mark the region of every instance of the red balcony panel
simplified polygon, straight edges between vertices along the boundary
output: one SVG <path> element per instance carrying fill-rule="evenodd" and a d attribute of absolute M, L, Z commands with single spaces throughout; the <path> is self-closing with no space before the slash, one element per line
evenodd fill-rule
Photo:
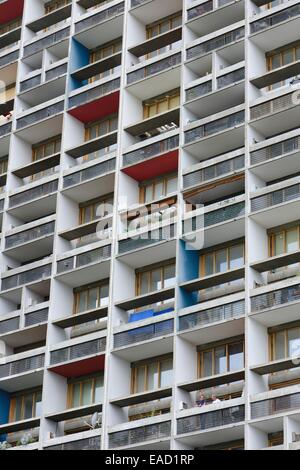
<path fill-rule="evenodd" d="M 8 0 L 0 4 L 0 24 L 4 24 L 17 18 L 21 16 L 22 16 L 23 10 L 24 0 Z"/>
<path fill-rule="evenodd" d="M 107 116 L 118 112 L 119 106 L 119 99 L 120 93 L 121 92 L 117 91 L 111 94 L 100 98 L 88 103 L 79 106 L 71 109 L 67 112 L 83 123 L 87 123 L 93 121 L 99 120 Z"/>
<path fill-rule="evenodd" d="M 53 366 L 48 369 L 57 374 L 67 378 L 72 377 L 79 377 L 85 375 L 90 374 L 104 370 L 105 360 L 105 355 L 103 355 L 81 360 L 67 364 L 57 366 Z"/>
<path fill-rule="evenodd" d="M 139 182 L 165 174 L 169 173 L 174 172 L 178 169 L 178 158 L 179 154 L 178 150 L 174 150 L 165 154 L 143 161 L 129 167 L 124 168 L 122 171 L 126 174 L 134 179 Z"/>

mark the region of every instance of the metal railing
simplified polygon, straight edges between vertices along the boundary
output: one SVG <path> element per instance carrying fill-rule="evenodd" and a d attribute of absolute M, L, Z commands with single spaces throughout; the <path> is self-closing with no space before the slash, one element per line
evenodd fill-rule
<path fill-rule="evenodd" d="M 153 63 L 147 66 L 134 71 L 127 74 L 127 79 L 128 85 L 138 81 L 149 77 L 163 71 L 181 64 L 182 59 L 181 52 L 167 58 Z"/>
<path fill-rule="evenodd" d="M 75 441 L 64 443 L 58 445 L 52 446 L 45 448 L 47 451 L 61 451 L 94 450 L 100 450 L 101 448 L 101 439 L 100 435 L 95 437 L 88 438 L 86 439 L 82 439 Z"/>
<path fill-rule="evenodd" d="M 93 250 L 82 253 L 69 258 L 67 258 L 57 262 L 57 273 L 60 274 L 70 271 L 70 270 L 83 267 L 109 259 L 111 255 L 111 245 L 107 245 L 94 250 Z"/>
<path fill-rule="evenodd" d="M 150 158 L 164 154 L 169 152 L 179 147 L 179 137 L 177 134 L 176 136 L 163 140 L 128 153 L 123 156 L 123 165 L 126 166 L 135 164 Z"/>
<path fill-rule="evenodd" d="M 245 78 L 245 68 L 241 68 L 232 72 L 217 77 L 217 89 L 221 89 L 236 83 L 243 81 Z"/>
<path fill-rule="evenodd" d="M 19 316 L 6 320 L 0 322 L 0 335 L 11 332 L 11 331 L 15 331 L 19 329 L 20 321 L 20 317 Z"/>
<path fill-rule="evenodd" d="M 187 49 L 187 60 L 200 57 L 204 55 L 213 51 L 231 44 L 245 37 L 245 27 L 241 27 L 237 29 L 221 35 L 217 37 Z"/>
<path fill-rule="evenodd" d="M 265 17 L 254 22 L 250 24 L 250 33 L 256 33 L 265 30 L 271 27 L 293 18 L 300 14 L 300 5 L 295 5 L 285 9 L 279 12 Z"/>
<path fill-rule="evenodd" d="M 117 348 L 144 341 L 150 340 L 165 335 L 172 334 L 174 330 L 174 320 L 167 320 L 162 322 L 156 323 L 124 332 L 120 333 L 114 335 L 114 347 Z"/>
<path fill-rule="evenodd" d="M 179 318 L 179 331 L 189 330 L 193 328 L 205 326 L 214 323 L 220 322 L 225 320 L 229 320 L 243 316 L 245 313 L 245 301 L 241 300 L 236 302 L 216 307 L 206 310 L 190 314 Z"/>
<path fill-rule="evenodd" d="M 250 113 L 250 119 L 253 120 L 265 117 L 277 112 L 281 111 L 298 106 L 299 103 L 293 99 L 294 93 L 290 93 L 271 100 L 258 105 L 251 108 Z"/>
<path fill-rule="evenodd" d="M 92 179 L 96 177 L 104 175 L 111 172 L 115 170 L 116 163 L 116 159 L 114 158 L 98 164 L 87 168 L 78 172 L 65 176 L 63 180 L 63 188 L 65 189 L 75 185 Z"/>
<path fill-rule="evenodd" d="M 8 277 L 2 278 L 1 287 L 1 291 L 7 290 L 21 286 L 25 284 L 29 284 L 35 282 L 41 281 L 51 276 L 51 269 L 53 265 L 49 264 L 44 266 L 33 269 L 14 275 Z"/>
<path fill-rule="evenodd" d="M 176 230 L 176 225 L 170 225 L 168 226 L 153 230 L 147 233 L 147 237 L 145 237 L 145 234 L 141 235 L 138 239 L 136 235 L 135 237 L 119 241 L 119 254 L 123 254 L 131 251 L 136 250 L 147 247 L 160 242 L 167 241 L 174 238 Z"/>
<path fill-rule="evenodd" d="M 58 180 L 54 180 L 50 182 L 19 193 L 14 195 L 10 196 L 9 201 L 9 208 L 13 208 L 21 204 L 32 201 L 51 194 L 56 192 L 58 188 Z"/>
<path fill-rule="evenodd" d="M 32 88 L 41 84 L 41 79 L 42 81 L 41 74 L 38 74 L 31 78 L 24 80 L 21 82 L 20 83 L 20 92 L 24 92 Z"/>
<path fill-rule="evenodd" d="M 46 82 L 54 79 L 58 77 L 67 73 L 68 68 L 68 64 L 66 63 L 63 64 L 56 67 L 51 68 L 50 70 L 46 71 L 45 78 L 46 76 Z"/>
<path fill-rule="evenodd" d="M 55 225 L 54 221 L 33 228 L 29 230 L 12 235 L 5 238 L 5 248 L 7 249 L 15 247 L 28 242 L 33 241 L 39 238 L 48 236 L 54 233 Z"/>
<path fill-rule="evenodd" d="M 70 32 L 70 28 L 68 27 L 64 29 L 63 29 L 43 38 L 32 43 L 24 47 L 24 57 L 27 57 L 33 54 L 43 50 L 69 37 Z"/>
<path fill-rule="evenodd" d="M 55 365 L 61 363 L 70 361 L 84 357 L 94 355 L 105 351 L 106 347 L 106 338 L 98 338 L 100 339 L 79 344 L 65 348 L 53 351 L 51 351 L 50 356 L 50 365 Z"/>
<path fill-rule="evenodd" d="M 25 314 L 25 327 L 28 327 L 47 322 L 48 318 L 49 311 L 48 308 L 44 308 L 46 309 L 43 309 L 32 312 Z"/>
<path fill-rule="evenodd" d="M 76 23 L 75 28 L 75 33 L 78 33 L 86 29 L 99 24 L 108 20 L 120 14 L 124 13 L 124 2 L 123 2 L 119 4 L 102 11 L 91 16 L 83 20 Z"/>
<path fill-rule="evenodd" d="M 69 108 L 77 107 L 92 101 L 100 98 L 113 92 L 118 90 L 120 87 L 120 78 L 115 79 L 103 84 L 90 89 L 84 92 L 69 98 Z"/>
<path fill-rule="evenodd" d="M 17 49 L 17 50 L 5 55 L 1 57 L 0 58 L 0 68 L 13 62 L 18 60 L 19 56 L 19 49 Z"/>
<path fill-rule="evenodd" d="M 201 4 L 188 10 L 187 15 L 187 17 L 188 21 L 201 16 L 209 12 L 213 11 L 214 7 L 213 2 L 213 0 L 210 0 L 206 2 Z"/>
<path fill-rule="evenodd" d="M 285 156 L 285 155 L 295 151 L 300 150 L 300 137 L 297 136 L 269 146 L 263 148 L 256 151 L 251 152 L 251 164 L 253 165 L 267 161 L 276 158 L 280 156 Z"/>
<path fill-rule="evenodd" d="M 258 295 L 251 298 L 251 312 L 257 312 L 277 306 L 300 300 L 300 284 L 277 290 L 263 294 Z"/>
<path fill-rule="evenodd" d="M 267 416 L 289 411 L 295 409 L 300 409 L 300 393 L 288 395 L 253 403 L 251 405 L 251 418 L 256 419 Z"/>
<path fill-rule="evenodd" d="M 110 434 L 109 437 L 109 449 L 128 446 L 154 440 L 167 438 L 170 437 L 171 429 L 171 421 L 131 429 Z"/>
<path fill-rule="evenodd" d="M 251 208 L 252 212 L 254 212 L 278 205 L 287 202 L 297 199 L 300 195 L 300 183 L 280 190 L 278 190 L 270 193 L 256 198 L 252 199 L 251 204 Z"/>
<path fill-rule="evenodd" d="M 212 92 L 212 81 L 210 80 L 208 81 L 200 84 L 187 90 L 186 91 L 186 102 L 188 102 Z"/>
<path fill-rule="evenodd" d="M 194 432 L 199 431 L 203 431 L 212 428 L 230 425 L 231 424 L 235 424 L 244 421 L 245 417 L 245 410 L 243 405 L 222 409 L 205 413 L 199 415 L 182 418 L 178 419 L 177 424 L 177 434 L 185 434 Z"/>
<path fill-rule="evenodd" d="M 0 366 L 0 378 L 12 376 L 24 373 L 38 369 L 44 367 L 44 354 L 35 356 L 8 363 Z"/>
<path fill-rule="evenodd" d="M 0 137 L 2 137 L 10 133 L 12 129 L 12 123 L 10 122 L 7 123 L 3 125 L 0 125 Z"/>
<path fill-rule="evenodd" d="M 24 128 L 22 127 L 28 126 L 49 117 L 55 116 L 55 115 L 64 111 L 64 101 L 63 101 L 56 103 L 40 110 L 27 115 L 21 118 L 17 119 L 17 129 Z"/>

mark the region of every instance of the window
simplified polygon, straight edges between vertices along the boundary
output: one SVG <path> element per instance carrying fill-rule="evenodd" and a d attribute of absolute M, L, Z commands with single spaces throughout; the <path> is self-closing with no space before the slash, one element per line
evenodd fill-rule
<path fill-rule="evenodd" d="M 300 240 L 299 229 L 300 231 L 300 226 L 294 226 L 289 228 L 280 230 L 270 234 L 269 237 L 269 252 L 271 257 L 292 252 L 298 250 L 300 245 L 299 240 Z"/>
<path fill-rule="evenodd" d="M 103 282 L 80 288 L 74 290 L 74 314 L 77 314 L 91 310 L 108 306 L 109 294 L 109 283 L 107 282 Z"/>
<path fill-rule="evenodd" d="M 166 388 L 171 386 L 173 378 L 173 359 L 169 357 L 155 360 L 132 365 L 132 394 L 141 393 L 146 391 L 155 390 L 162 388 Z"/>
<path fill-rule="evenodd" d="M 86 125 L 85 132 L 85 140 L 86 142 L 106 135 L 112 132 L 117 131 L 118 127 L 118 116 L 114 114 L 102 120 L 95 122 L 90 123 Z M 118 145 L 116 143 L 100 149 L 96 151 L 91 154 L 84 156 L 83 159 L 85 161 L 97 158 L 103 156 L 116 150 Z"/>
<path fill-rule="evenodd" d="M 156 115 L 167 111 L 177 107 L 180 105 L 180 90 L 175 90 L 168 93 L 151 99 L 143 102 L 143 113 L 144 119 L 150 118 Z"/>
<path fill-rule="evenodd" d="M 271 71 L 287 65 L 299 60 L 300 60 L 300 43 L 298 43 L 291 45 L 285 47 L 267 54 L 267 60 L 268 70 Z M 277 83 L 270 86 L 271 90 L 281 87 L 291 82 L 292 78 L 288 79 Z"/>
<path fill-rule="evenodd" d="M 167 196 L 170 194 L 177 192 L 178 186 L 178 179 L 176 174 L 172 174 L 164 177 L 149 181 L 146 181 L 140 184 L 140 202 L 146 204 L 159 199 Z"/>
<path fill-rule="evenodd" d="M 283 445 L 284 441 L 284 437 L 283 432 L 276 432 L 274 433 L 270 433 L 268 436 L 269 447 L 279 446 Z"/>
<path fill-rule="evenodd" d="M 160 20 L 154 23 L 147 25 L 146 28 L 147 39 L 150 39 L 165 33 L 182 25 L 182 13 L 180 12 Z M 150 53 L 146 55 L 145 60 L 150 58 L 155 57 L 174 48 L 180 41 L 169 45 Z"/>
<path fill-rule="evenodd" d="M 80 225 L 88 223 L 109 215 L 111 212 L 111 208 L 113 204 L 113 195 L 110 195 L 104 198 L 100 198 L 80 204 L 79 208 L 80 210 L 79 221 Z"/>
<path fill-rule="evenodd" d="M 111 56 L 121 51 L 122 51 L 122 40 L 118 38 L 118 40 L 100 47 L 90 52 L 90 64 L 94 63 L 101 60 Z M 116 67 L 112 68 L 101 73 L 96 75 L 89 79 L 89 83 L 91 83 L 101 79 L 112 75 L 120 69 L 120 65 Z"/>
<path fill-rule="evenodd" d="M 212 251 L 207 253 L 200 258 L 200 267 L 201 277 L 204 277 L 225 272 L 229 270 L 238 269 L 244 265 L 244 244 L 239 244 Z"/>
<path fill-rule="evenodd" d="M 68 383 L 68 402 L 67 404 L 68 408 L 75 408 L 79 407 L 86 406 L 103 402 L 103 395 L 104 379 L 103 375 L 91 376 L 93 377 L 75 379 L 77 380 Z"/>
<path fill-rule="evenodd" d="M 32 161 L 35 162 L 44 158 L 60 153 L 61 149 L 61 135 L 54 137 L 45 141 L 39 143 L 32 146 Z M 55 167 L 53 168 L 49 168 L 45 170 L 35 174 L 31 176 L 31 180 L 36 180 L 42 177 L 50 175 L 55 172 Z"/>
<path fill-rule="evenodd" d="M 8 157 L 7 157 L 0 159 L 0 175 L 2 175 L 6 173 L 7 173 L 8 163 Z"/>
<path fill-rule="evenodd" d="M 175 264 L 174 262 L 160 266 L 156 267 L 152 269 L 146 270 L 141 271 L 136 273 L 137 295 L 142 295 L 146 294 L 171 287 L 175 286 L 175 281 L 176 277 L 175 272 Z"/>
<path fill-rule="evenodd" d="M 207 349 L 199 351 L 198 356 L 198 369 L 199 377 L 207 377 L 224 374 L 230 372 L 242 370 L 244 367 L 244 345 L 243 341 L 238 341 L 220 345 L 213 346 Z"/>
<path fill-rule="evenodd" d="M 274 332 L 270 334 L 271 350 L 271 361 L 279 360 L 287 358 L 299 357 L 300 353 L 300 326 L 295 328 L 284 329 Z"/>
<path fill-rule="evenodd" d="M 10 415 L 9 422 L 16 422 L 41 416 L 42 391 L 40 389 L 35 391 L 27 392 L 22 392 L 11 398 L 10 409 Z"/>

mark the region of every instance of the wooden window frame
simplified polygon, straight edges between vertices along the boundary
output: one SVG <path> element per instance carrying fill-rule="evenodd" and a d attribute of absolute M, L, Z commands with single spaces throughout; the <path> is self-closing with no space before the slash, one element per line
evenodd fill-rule
<path fill-rule="evenodd" d="M 101 290 L 108 287 L 109 290 L 109 281 L 108 279 L 90 285 L 79 288 L 73 290 L 73 314 L 76 315 L 90 310 L 87 309 L 88 305 L 89 291 L 90 291 L 97 288 L 98 290 L 97 297 L 97 301 L 98 305 L 100 305 L 101 295 Z M 80 295 L 84 293 L 87 293 L 86 302 L 85 301 L 86 306 L 86 310 L 82 311 L 79 311 L 80 299 Z M 99 308 L 101 307 L 96 307 Z"/>
<path fill-rule="evenodd" d="M 161 378 L 162 362 L 173 361 L 173 357 L 169 355 L 165 356 L 162 356 L 144 361 L 142 361 L 139 363 L 135 363 L 131 364 L 131 394 L 141 393 L 149 391 L 159 390 L 161 387 Z M 148 388 L 149 377 L 148 373 L 149 369 L 149 366 L 153 366 L 155 363 L 157 367 L 158 379 L 158 387 L 153 389 Z M 138 369 L 142 368 L 144 366 L 144 389 L 142 392 L 138 391 L 138 382 L 137 377 L 138 373 Z M 172 370 L 174 370 L 174 364 Z"/>
<path fill-rule="evenodd" d="M 231 270 L 230 264 L 231 262 L 230 254 L 230 250 L 234 248 L 239 246 L 243 246 L 243 253 L 244 265 L 245 263 L 245 259 L 246 255 L 245 250 L 245 243 L 243 242 L 239 242 L 241 243 L 237 243 L 224 246 L 217 247 L 216 249 L 209 251 L 200 256 L 199 265 L 199 269 L 200 275 L 201 277 L 205 277 L 207 276 L 206 271 L 206 256 L 211 255 L 209 256 L 213 255 L 213 274 L 211 275 L 216 275 L 220 273 L 216 270 L 216 261 L 217 253 L 226 250 L 227 252 L 227 266 L 228 268 L 226 272 Z"/>
<path fill-rule="evenodd" d="M 85 383 L 91 382 L 91 404 L 95 404 L 96 382 L 99 378 L 103 378 L 103 389 L 104 387 L 104 378 L 102 374 L 94 374 L 92 375 L 78 378 L 68 381 L 67 400 L 67 407 L 68 409 L 73 408 L 74 388 L 74 386 L 79 384 L 80 388 L 79 407 L 84 406 L 88 406 L 82 404 L 83 392 L 83 387 Z"/>
<path fill-rule="evenodd" d="M 176 273 L 176 261 L 174 260 L 169 260 L 169 261 L 155 265 L 149 266 L 149 268 L 138 270 L 137 269 L 135 274 L 136 282 L 136 296 L 142 295 L 141 292 L 141 284 L 142 276 L 146 274 L 147 276 L 147 281 L 149 292 L 148 291 L 149 294 L 156 291 L 151 290 L 152 280 L 152 276 L 154 271 L 160 270 L 161 274 L 161 278 L 162 288 L 160 289 L 164 289 L 164 284 L 166 279 L 165 276 L 165 271 L 167 267 L 174 266 L 175 268 L 175 275 Z"/>
<path fill-rule="evenodd" d="M 149 119 L 161 113 L 159 110 L 159 106 L 166 101 L 167 105 L 167 109 L 165 112 L 180 106 L 180 93 L 180 89 L 177 89 L 158 96 L 150 99 L 143 102 L 143 119 Z M 156 106 L 156 110 L 154 114 L 155 115 L 150 116 L 150 109 L 151 109 L 154 104 Z M 179 101 L 179 104 L 173 107 L 171 103 L 173 99 L 177 99 L 178 97 Z"/>
<path fill-rule="evenodd" d="M 269 330 L 269 355 L 270 361 L 280 360 L 280 359 L 276 359 L 276 335 L 279 333 L 284 333 L 284 350 L 285 357 L 281 359 L 288 359 L 290 357 L 288 354 L 289 345 L 288 340 L 288 333 L 293 330 L 299 329 L 300 327 L 300 323 L 296 321 L 296 324 L 292 326 L 288 327 L 276 328 L 276 331 L 272 331 L 272 329 Z"/>
<path fill-rule="evenodd" d="M 139 202 L 142 204 L 146 204 L 146 191 L 151 185 L 152 187 L 152 201 L 153 201 L 157 200 L 154 198 L 155 193 L 155 189 L 156 185 L 163 183 L 163 194 L 162 198 L 168 197 L 168 195 L 173 193 L 167 193 L 167 186 L 169 181 L 176 178 L 178 183 L 178 177 L 177 173 L 171 173 L 169 174 L 152 180 L 148 180 L 141 183 L 139 187 Z"/>
<path fill-rule="evenodd" d="M 42 389 L 38 388 L 40 389 L 34 389 L 31 391 L 23 391 L 13 395 L 10 400 L 9 421 L 10 423 L 15 422 L 16 422 L 16 404 L 18 399 L 22 400 L 21 401 L 21 419 L 18 421 L 22 421 L 25 420 L 25 398 L 31 394 L 33 398 L 32 403 L 32 414 L 31 418 L 35 418 L 35 411 L 37 400 L 37 396 L 38 394 L 42 394 Z"/>
<path fill-rule="evenodd" d="M 99 217 L 91 218 L 88 222 L 84 222 L 85 218 L 85 211 L 88 209 L 92 209 L 91 214 L 94 213 L 95 209 L 102 203 L 104 204 L 109 203 L 109 201 L 113 200 L 113 193 L 108 195 L 88 201 L 79 205 L 79 225 L 82 225 L 93 222 L 97 220 L 99 220 L 103 217 Z"/>
<path fill-rule="evenodd" d="M 94 49 L 90 51 L 89 62 L 91 64 L 95 63 L 95 62 L 103 60 L 117 53 L 118 52 L 122 51 L 122 37 L 117 39 L 109 42 Z M 87 82 L 91 83 L 108 76 L 113 75 L 115 71 L 115 66 L 112 69 L 99 73 L 94 76 L 89 78 Z M 112 47 L 112 53 L 109 55 L 104 55 L 104 52 L 110 47 Z"/>
<path fill-rule="evenodd" d="M 197 372 L 198 378 L 204 378 L 209 376 L 204 375 L 204 354 L 207 353 L 212 352 L 212 376 L 216 375 L 222 375 L 226 374 L 230 372 L 230 360 L 229 347 L 233 345 L 239 344 L 243 344 L 243 350 L 244 366 L 245 364 L 245 340 L 240 338 L 234 339 L 225 341 L 221 341 L 214 344 L 210 346 L 198 348 L 197 367 Z M 219 374 L 217 374 L 215 368 L 216 350 L 222 347 L 226 349 L 226 372 Z"/>

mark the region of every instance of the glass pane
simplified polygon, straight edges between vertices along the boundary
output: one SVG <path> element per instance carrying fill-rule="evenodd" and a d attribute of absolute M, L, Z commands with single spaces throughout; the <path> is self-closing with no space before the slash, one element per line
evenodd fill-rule
<path fill-rule="evenodd" d="M 159 387 L 158 378 L 158 364 L 156 363 L 152 364 L 149 364 L 148 367 L 148 385 L 147 389 L 149 390 L 153 390 L 158 388 Z"/>
<path fill-rule="evenodd" d="M 83 292 L 78 293 L 78 297 L 77 312 L 78 313 L 85 311 L 86 311 L 87 299 L 87 291 L 83 291 Z"/>
<path fill-rule="evenodd" d="M 288 331 L 288 356 L 294 358 L 299 358 L 300 356 L 300 328 L 294 328 Z"/>
<path fill-rule="evenodd" d="M 22 419 L 22 397 L 17 397 L 15 401 L 15 413 L 14 420 L 17 421 L 21 421 Z"/>
<path fill-rule="evenodd" d="M 275 69 L 280 67 L 281 65 L 281 55 L 279 54 L 272 56 L 271 61 L 271 69 Z"/>
<path fill-rule="evenodd" d="M 173 363 L 171 359 L 167 361 L 163 361 L 161 364 L 161 380 L 160 387 L 162 388 L 170 386 L 172 384 L 173 376 Z"/>
<path fill-rule="evenodd" d="M 24 398 L 24 419 L 28 419 L 32 418 L 33 414 L 33 394 L 29 394 L 31 395 L 26 395 Z"/>
<path fill-rule="evenodd" d="M 164 187 L 163 182 L 159 182 L 161 183 L 156 183 L 155 186 L 154 195 L 154 199 L 157 199 L 163 196 L 164 194 Z"/>
<path fill-rule="evenodd" d="M 41 416 L 42 400 L 42 394 L 41 392 L 37 392 L 36 394 L 35 401 L 35 416 L 39 417 Z"/>
<path fill-rule="evenodd" d="M 221 250 L 217 252 L 216 253 L 216 273 L 222 272 L 226 272 L 228 269 L 227 254 L 227 250 L 225 249 L 226 250 Z"/>
<path fill-rule="evenodd" d="M 292 49 L 290 49 L 283 52 L 283 65 L 286 65 L 292 63 L 294 60 L 294 50 Z"/>
<path fill-rule="evenodd" d="M 221 374 L 227 372 L 227 365 L 226 348 L 224 347 L 220 347 L 215 349 L 215 373 L 216 375 Z"/>
<path fill-rule="evenodd" d="M 136 391 L 137 393 L 145 391 L 145 368 L 144 366 L 142 367 L 137 368 L 137 374 L 136 387 Z"/>
<path fill-rule="evenodd" d="M 73 387 L 72 402 L 71 407 L 75 408 L 80 406 L 80 384 L 78 383 L 79 384 L 74 384 Z"/>
<path fill-rule="evenodd" d="M 153 199 L 153 189 L 152 185 L 150 185 L 145 188 L 145 202 L 151 202 Z"/>
<path fill-rule="evenodd" d="M 230 248 L 230 269 L 236 269 L 243 266 L 244 264 L 244 249 L 243 245 L 239 245 Z"/>
<path fill-rule="evenodd" d="M 298 250 L 299 246 L 298 239 L 298 229 L 296 228 L 294 229 L 288 230 L 286 234 L 286 246 L 287 252 L 290 252 Z"/>
<path fill-rule="evenodd" d="M 208 276 L 213 274 L 214 272 L 214 258 L 213 254 L 209 254 L 205 256 L 205 275 Z"/>
<path fill-rule="evenodd" d="M 108 305 L 109 297 L 109 285 L 105 285 L 101 287 L 101 290 L 100 306 L 103 307 Z"/>
<path fill-rule="evenodd" d="M 284 237 L 282 233 L 280 233 L 275 235 L 275 256 L 279 255 L 284 253 Z"/>
<path fill-rule="evenodd" d="M 162 289 L 162 271 L 161 269 L 157 269 L 157 270 L 152 271 L 151 280 L 151 284 L 150 291 L 156 291 Z"/>
<path fill-rule="evenodd" d="M 95 395 L 94 402 L 97 403 L 102 403 L 103 401 L 103 394 L 104 388 L 103 390 L 104 382 L 103 377 L 100 377 L 95 380 Z"/>
<path fill-rule="evenodd" d="M 175 279 L 176 281 L 175 272 L 175 265 L 169 265 L 171 266 L 166 266 L 164 269 L 164 286 L 165 288 L 172 287 L 175 285 Z"/>
<path fill-rule="evenodd" d="M 208 351 L 203 354 L 203 377 L 208 377 L 213 375 L 212 362 L 212 351 Z"/>
<path fill-rule="evenodd" d="M 175 178 L 168 179 L 167 184 L 167 189 L 166 194 L 170 194 L 177 191 L 177 187 L 178 181 L 177 177 L 173 177 Z"/>
<path fill-rule="evenodd" d="M 285 348 L 285 332 L 277 332 L 275 336 L 275 350 L 274 354 L 275 354 L 274 360 L 277 360 L 282 359 L 286 357 Z"/>
<path fill-rule="evenodd" d="M 243 343 L 237 343 L 235 344 L 229 345 L 229 370 L 232 371 L 240 370 L 244 368 L 244 360 L 243 347 Z"/>
<path fill-rule="evenodd" d="M 88 405 L 92 403 L 92 381 L 87 381 L 89 382 L 84 382 L 82 388 L 82 406 Z"/>
<path fill-rule="evenodd" d="M 99 290 L 98 288 L 94 288 L 89 290 L 88 301 L 87 310 L 92 310 L 96 308 L 98 304 L 98 296 Z"/>
<path fill-rule="evenodd" d="M 148 281 L 149 277 L 149 273 L 145 272 L 147 273 L 141 273 L 140 276 L 140 290 L 139 294 L 141 295 L 146 294 L 149 292 L 149 286 Z"/>

